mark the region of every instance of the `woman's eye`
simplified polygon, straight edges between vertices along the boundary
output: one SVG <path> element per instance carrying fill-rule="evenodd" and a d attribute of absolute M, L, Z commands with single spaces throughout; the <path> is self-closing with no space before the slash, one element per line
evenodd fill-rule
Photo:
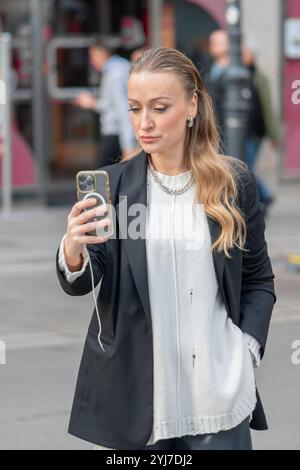
<path fill-rule="evenodd" d="M 167 110 L 167 108 L 154 108 L 153 107 L 154 111 L 160 112 L 163 112 Z M 132 108 L 132 107 L 128 109 L 128 111 L 137 112 L 141 109 L 137 108 Z"/>

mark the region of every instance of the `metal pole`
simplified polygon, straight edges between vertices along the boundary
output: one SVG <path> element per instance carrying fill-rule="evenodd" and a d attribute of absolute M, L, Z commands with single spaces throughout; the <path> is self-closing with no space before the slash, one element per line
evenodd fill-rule
<path fill-rule="evenodd" d="M 3 213 L 8 213 L 11 211 L 12 203 L 12 156 L 11 131 L 11 94 L 10 85 L 11 63 L 11 35 L 8 33 L 4 33 L 0 38 L 0 106 L 1 113 L 0 116 L 0 127 L 3 150 L 2 177 Z"/>
<path fill-rule="evenodd" d="M 46 202 L 47 189 L 46 184 L 46 179 L 44 145 L 44 137 L 45 125 L 43 108 L 44 94 L 42 66 L 43 64 L 43 44 L 42 21 L 42 6 L 40 0 L 30 0 L 31 19 L 32 29 L 32 55 L 33 59 L 32 64 L 33 69 L 32 77 L 33 99 L 33 143 L 36 162 L 37 176 L 37 189 L 42 202 Z"/>
<path fill-rule="evenodd" d="M 162 8 L 163 0 L 148 0 L 148 9 L 150 16 L 150 43 L 151 47 L 160 47 L 161 45 L 161 20 Z"/>
<path fill-rule="evenodd" d="M 241 58 L 241 9 L 240 0 L 227 0 L 227 8 L 226 15 L 230 46 L 230 63 L 225 76 L 225 145 L 227 154 L 238 158 L 244 161 L 244 149 L 247 130 L 251 96 L 250 79 L 250 72 L 243 66 Z"/>
<path fill-rule="evenodd" d="M 101 0 L 97 3 L 98 13 L 97 11 L 98 16 L 98 20 L 99 32 L 102 34 L 110 34 L 111 32 L 111 26 L 110 22 L 111 18 L 111 5 L 109 1 L 110 0 Z"/>

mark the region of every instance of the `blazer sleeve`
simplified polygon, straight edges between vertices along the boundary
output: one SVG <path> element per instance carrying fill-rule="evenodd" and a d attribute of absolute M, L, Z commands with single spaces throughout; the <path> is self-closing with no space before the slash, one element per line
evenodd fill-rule
<path fill-rule="evenodd" d="M 242 185 L 240 189 L 240 195 L 241 207 L 246 221 L 247 231 L 246 242 L 244 248 L 249 251 L 243 251 L 242 264 L 241 302 L 240 311 L 240 329 L 245 333 L 247 333 L 255 338 L 261 346 L 260 354 L 262 359 L 264 354 L 272 311 L 276 298 L 274 287 L 274 275 L 268 253 L 267 244 L 265 238 L 265 221 L 263 212 L 263 208 L 259 200 L 259 195 L 256 178 L 251 170 L 247 170 L 242 178 Z"/>
<path fill-rule="evenodd" d="M 65 258 L 64 249 L 64 241 L 66 237 L 65 233 L 61 242 L 59 250 L 58 261 L 58 266 L 60 270 L 60 271 L 64 272 L 65 276 L 65 277 L 69 283 L 75 282 L 76 278 L 77 278 L 81 276 L 87 267 L 87 265 L 89 261 L 89 255 L 87 250 L 85 246 L 83 253 L 82 251 L 83 262 L 82 266 L 80 270 L 81 271 L 75 271 L 73 272 L 69 271 Z"/>
<path fill-rule="evenodd" d="M 68 282 L 65 272 L 60 270 L 59 263 L 59 247 L 56 254 L 56 273 L 61 286 L 66 293 L 73 296 L 80 296 L 88 294 L 92 291 L 92 281 L 90 268 L 89 264 L 81 275 L 71 282 Z M 94 283 L 94 287 L 96 288 L 103 276 L 105 269 L 106 262 L 107 242 L 99 244 L 86 245 L 87 250 L 93 271 Z"/>

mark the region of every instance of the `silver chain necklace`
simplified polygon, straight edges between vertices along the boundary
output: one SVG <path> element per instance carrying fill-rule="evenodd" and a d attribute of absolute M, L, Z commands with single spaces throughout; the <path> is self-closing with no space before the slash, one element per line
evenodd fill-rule
<path fill-rule="evenodd" d="M 194 176 L 193 173 L 187 182 L 183 187 L 176 189 L 167 187 L 167 186 L 162 183 L 158 176 L 156 171 L 151 164 L 149 160 L 148 159 L 148 164 L 151 175 L 154 181 L 160 185 L 164 191 L 170 194 L 173 194 L 178 195 L 183 193 L 189 189 L 193 183 L 194 181 Z"/>

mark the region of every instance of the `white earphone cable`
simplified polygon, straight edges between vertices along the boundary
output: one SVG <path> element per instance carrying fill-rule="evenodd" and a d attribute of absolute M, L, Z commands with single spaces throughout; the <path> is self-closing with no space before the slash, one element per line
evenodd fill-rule
<path fill-rule="evenodd" d="M 91 260 L 87 249 L 88 256 L 88 260 L 91 274 L 92 285 L 92 289 L 95 307 L 99 326 L 98 341 L 103 351 L 105 352 L 105 350 L 102 344 L 101 339 L 101 330 L 102 332 L 100 316 L 98 309 L 96 297 L 95 292 L 94 278 Z M 83 199 L 85 199 L 93 197 L 100 199 L 100 203 L 106 206 L 106 202 L 102 195 L 98 193 L 94 192 L 90 193 L 87 193 Z"/>
<path fill-rule="evenodd" d="M 95 292 L 94 278 L 91 260 L 87 249 L 88 257 L 88 261 L 90 269 L 91 275 L 92 285 L 92 289 L 95 307 L 98 320 L 99 327 L 99 331 L 97 339 L 98 339 L 99 344 L 104 352 L 105 352 L 105 350 L 101 341 L 101 333 L 102 329 L 101 325 L 100 314 L 99 314 L 97 302 Z"/>

